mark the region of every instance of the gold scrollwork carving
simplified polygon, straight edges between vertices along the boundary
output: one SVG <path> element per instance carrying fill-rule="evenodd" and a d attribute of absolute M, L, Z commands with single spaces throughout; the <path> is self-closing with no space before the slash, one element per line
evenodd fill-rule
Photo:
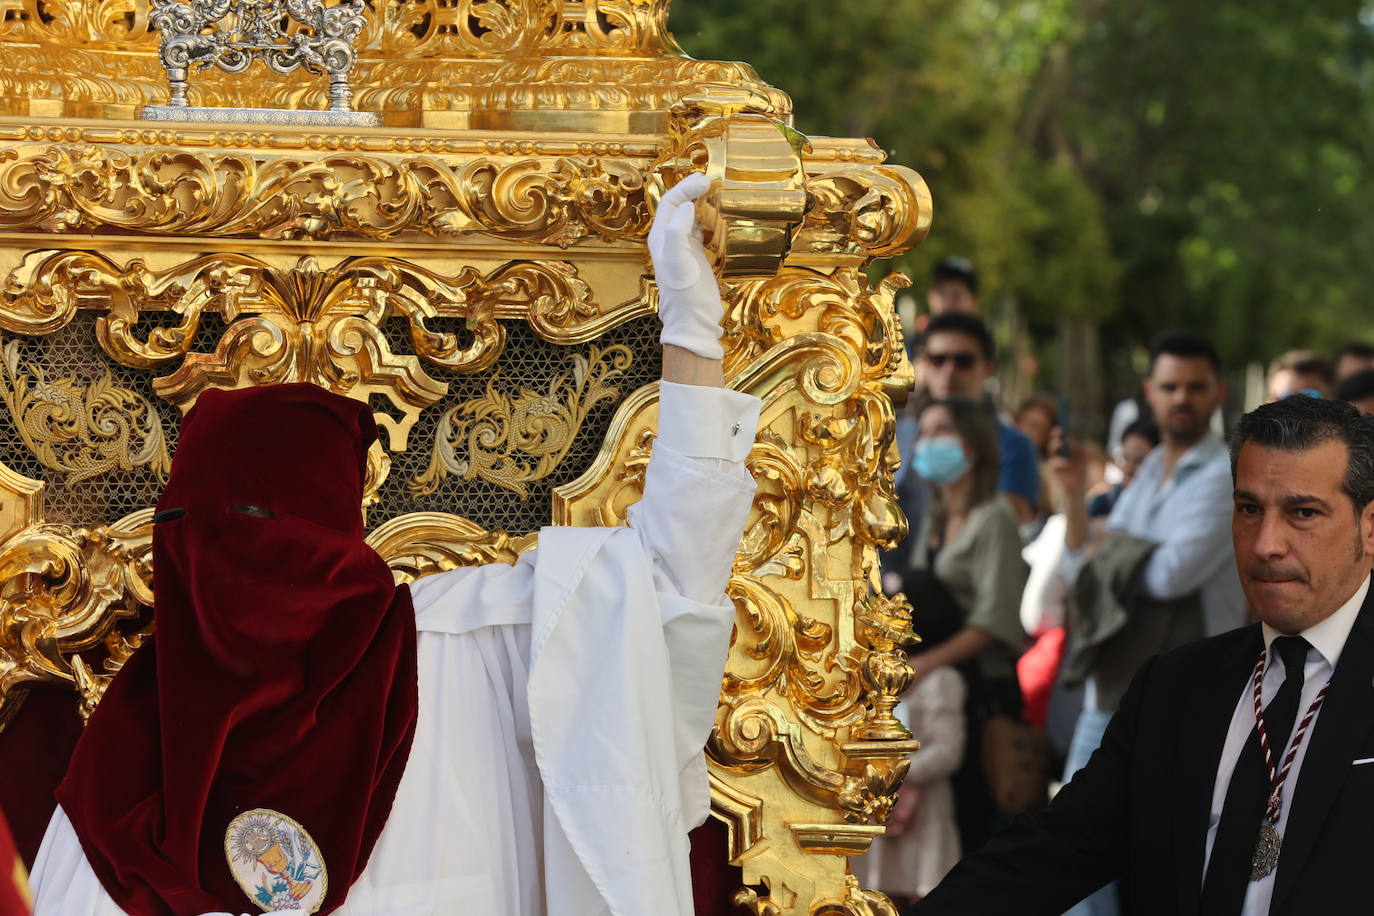
<path fill-rule="evenodd" d="M 521 390 L 513 396 L 499 390 L 500 374 L 493 374 L 482 397 L 462 402 L 446 411 L 440 418 L 430 465 L 411 480 L 408 487 L 417 495 L 433 493 L 447 476 L 454 475 L 467 479 L 481 479 L 514 492 L 523 500 L 529 497 L 528 484 L 543 479 L 557 468 L 573 444 L 588 414 L 597 406 L 622 396 L 616 384 L 634 361 L 634 355 L 627 346 L 616 345 L 603 349 L 593 345 L 587 353 L 574 353 L 566 357 L 572 368 L 551 380 L 546 391 Z"/>
<path fill-rule="evenodd" d="M 777 269 L 791 246 L 793 235 L 805 216 L 807 199 L 801 155 L 807 139 L 780 120 L 752 112 L 729 113 L 736 105 L 734 97 L 690 96 L 677 106 L 670 127 L 674 135 L 674 155 L 663 163 L 670 174 L 704 170 L 714 185 L 698 205 L 698 214 L 709 236 L 708 250 L 724 277 L 768 275 Z"/>
<path fill-rule="evenodd" d="M 143 396 L 117 385 L 108 369 L 87 384 L 71 376 L 49 379 L 40 364 L 22 363 L 24 342 L 13 338 L 0 348 L 0 396 L 22 441 L 45 468 L 64 473 L 68 485 L 115 470 L 128 471 L 145 466 L 163 481 L 171 465 L 160 415 Z"/>
<path fill-rule="evenodd" d="M 576 338 L 606 322 L 574 267 L 564 262 L 517 261 L 485 275 L 471 267 L 450 278 L 397 258 L 351 257 L 326 270 L 309 256 L 284 269 L 241 253 L 208 255 L 162 270 L 153 270 L 137 259 L 122 267 L 103 255 L 81 251 L 33 252 L 6 278 L 6 304 L 17 303 L 13 310 L 0 310 L 0 326 L 51 328 L 59 315 L 69 321 L 77 303 L 107 310 L 96 326 L 101 347 L 119 363 L 136 368 L 163 368 L 180 362 L 170 374 L 154 380 L 156 393 L 186 410 L 203 389 L 306 380 L 359 398 L 382 393 L 402 413 L 401 419 L 379 414 L 392 450 L 401 451 L 420 412 L 447 392 L 447 384 L 429 375 L 424 366 L 471 374 L 490 368 L 503 350 L 506 331 L 497 316 L 528 316 L 534 329 L 549 338 Z M 203 314 L 220 312 L 229 325 L 212 353 L 191 352 Z M 393 353 L 380 326 L 392 314 L 407 318 L 414 355 Z M 466 318 L 468 339 L 431 329 L 426 322 L 441 315 Z M 178 314 L 175 326 L 139 331 L 140 313 L 152 309 Z"/>
<path fill-rule="evenodd" d="M 11 716 L 22 700 L 24 684 L 35 681 L 68 681 L 77 689 L 82 716 L 92 710 L 112 677 L 151 630 L 146 613 L 151 603 L 151 509 L 132 514 L 112 525 L 89 529 L 42 523 L 31 524 L 0 544 L 0 681 L 0 723 Z M 104 648 L 105 661 L 100 671 L 92 670 L 75 653 L 97 647 Z M 143 624 L 130 630 L 120 622 L 143 618 Z"/>
<path fill-rule="evenodd" d="M 156 48 L 156 39 L 148 27 L 148 6 L 129 0 L 116 0 L 98 3 L 66 2 L 49 4 L 35 0 L 4 0 L 0 8 L 5 15 L 0 18 L 0 36 L 8 40 L 53 41 L 84 43 L 105 41 L 141 44 L 151 48 Z"/>
<path fill-rule="evenodd" d="M 537 532 L 513 538 L 504 531 L 489 531 L 465 518 L 445 513 L 419 512 L 397 517 L 384 523 L 367 536 L 367 541 L 392 567 L 398 583 L 411 582 L 423 576 L 460 567 L 496 563 L 514 564 L 522 552 L 533 547 L 537 540 Z"/>
<path fill-rule="evenodd" d="M 903 166 L 882 164 L 880 157 L 873 163 L 806 161 L 806 186 L 809 197 L 808 213 L 794 243 L 792 260 L 805 261 L 850 257 L 866 260 L 901 253 L 920 243 L 929 232 L 933 218 L 932 198 L 926 182 L 917 172 Z"/>
<path fill-rule="evenodd" d="M 561 0 L 550 4 L 557 12 L 555 21 L 550 24 L 547 43 L 543 47 L 553 50 L 573 49 L 656 52 L 676 47 L 667 29 L 668 3 L 657 0 Z"/>
<path fill-rule="evenodd" d="M 447 237 L 462 233 L 480 233 L 503 239 L 569 246 L 590 236 L 606 239 L 643 237 L 649 221 L 641 171 L 629 162 L 591 158 L 524 159 L 475 157 L 455 166 L 435 157 L 410 157 L 398 160 L 360 154 L 328 155 L 312 162 L 298 157 L 196 152 L 173 148 L 149 149 L 136 153 L 92 144 L 12 148 L 0 151 L 0 228 L 90 232 L 113 231 L 182 235 L 248 236 L 271 239 L 388 239 L 407 234 Z"/>
<path fill-rule="evenodd" d="M 425 56 L 446 52 L 490 54 L 567 48 L 654 51 L 674 47 L 666 31 L 667 0 L 458 0 L 448 4 L 433 0 L 377 0 L 369 4 L 369 26 L 358 38 L 357 47 Z M 0 9 L 8 13 L 0 26 L 0 35 L 34 41 L 123 44 L 137 48 L 156 48 L 156 37 L 148 31 L 147 7 L 128 0 L 98 3 L 43 3 L 38 0 L 6 0 Z"/>
<path fill-rule="evenodd" d="M 901 274 L 888 275 L 874 289 L 863 272 L 855 268 L 844 267 L 827 274 L 806 268 L 786 267 L 772 277 L 731 283 L 727 308 L 727 368 L 739 368 L 781 342 L 809 332 L 820 332 L 840 339 L 852 355 L 848 360 L 861 378 L 881 383 L 889 394 L 905 396 L 914 378 L 905 353 L 904 339 L 893 301 L 896 291 L 909 285 L 909 280 Z"/>
<path fill-rule="evenodd" d="M 842 903 L 825 905 L 814 911 L 814 916 L 898 916 L 898 911 L 894 904 L 883 894 L 862 888 L 857 879 L 851 875 L 845 877 L 845 895 Z"/>

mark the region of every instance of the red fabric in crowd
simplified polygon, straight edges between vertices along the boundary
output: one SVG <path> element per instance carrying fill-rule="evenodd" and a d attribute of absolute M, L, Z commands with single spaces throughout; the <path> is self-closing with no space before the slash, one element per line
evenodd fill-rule
<path fill-rule="evenodd" d="M 156 635 L 115 677 L 79 742 L 58 796 L 98 877 L 115 902 L 131 916 L 168 916 L 249 908 L 226 863 L 225 832 L 231 820 L 245 810 L 265 807 L 292 817 L 310 832 L 329 871 L 323 914 L 340 907 L 384 827 L 414 734 L 417 709 L 416 632 L 408 589 L 395 587 L 388 565 L 364 542 L 360 507 L 367 450 L 377 433 L 368 406 L 305 383 L 230 391 L 207 390 L 186 418 L 159 510 L 186 509 L 184 516 L 157 524 L 153 533 Z M 234 509 L 245 504 L 271 510 L 275 518 L 255 517 Z"/>
<path fill-rule="evenodd" d="M 1023 720 L 1042 729 L 1046 726 L 1054 686 L 1057 679 L 1065 647 L 1066 631 L 1062 626 L 1045 631 L 1017 661 L 1017 674 L 1024 700 L 1022 715 Z"/>
<path fill-rule="evenodd" d="M 0 916 L 29 916 L 30 895 L 27 883 L 27 872 L 19 855 L 4 818 L 0 815 Z"/>

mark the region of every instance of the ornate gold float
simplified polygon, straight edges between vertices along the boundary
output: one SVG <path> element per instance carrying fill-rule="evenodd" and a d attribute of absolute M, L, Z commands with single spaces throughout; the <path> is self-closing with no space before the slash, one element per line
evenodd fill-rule
<path fill-rule="evenodd" d="M 868 264 L 919 244 L 931 224 L 930 194 L 916 173 L 889 163 L 871 141 L 804 137 L 790 129 L 790 100 L 742 64 L 688 59 L 668 33 L 668 0 L 371 0 L 352 79 L 354 108 L 379 114 L 382 127 L 350 129 L 136 121 L 138 108 L 166 100 L 147 0 L 0 0 L 0 397 L 6 406 L 0 436 L 0 725 L 23 713 L 25 690 L 37 682 L 70 684 L 73 715 L 88 715 L 115 671 L 151 632 L 150 514 L 183 413 L 206 390 L 305 379 L 371 403 L 386 434 L 374 452 L 367 499 L 372 542 L 405 579 L 469 563 L 514 561 L 542 524 L 617 524 L 639 493 L 657 408 L 656 297 L 643 244 L 656 195 L 688 170 L 705 169 L 718 183 L 706 215 L 727 294 L 727 378 L 764 401 L 761 431 L 748 465 L 761 486 L 730 586 L 740 614 L 710 748 L 714 816 L 728 827 L 728 861 L 744 870 L 733 898 L 754 914 L 892 914 L 891 904 L 850 877 L 846 863 L 876 836 L 917 743 L 890 711 L 911 676 L 900 647 L 911 638 L 908 605 L 876 594 L 876 551 L 906 534 L 893 498 L 893 407 L 912 382 L 892 299 L 904 278 L 869 282 Z M 259 69 L 238 77 L 210 72 L 190 81 L 191 104 L 323 109 L 326 83 L 284 80 Z"/>

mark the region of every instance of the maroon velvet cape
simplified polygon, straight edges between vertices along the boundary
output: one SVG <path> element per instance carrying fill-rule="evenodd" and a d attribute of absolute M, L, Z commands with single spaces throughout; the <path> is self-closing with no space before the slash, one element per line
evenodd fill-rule
<path fill-rule="evenodd" d="M 416 632 L 408 588 L 395 588 L 388 565 L 364 542 L 360 505 L 367 449 L 378 433 L 367 405 L 304 383 L 227 392 L 207 390 L 186 418 L 159 510 L 186 509 L 184 516 L 154 526 L 155 637 L 125 664 L 95 711 L 57 793 L 95 873 L 113 900 L 131 916 L 178 916 L 225 910 L 240 913 L 255 906 L 233 879 L 224 852 L 225 829 L 237 814 L 260 806 L 286 814 L 310 831 L 329 872 L 323 914 L 342 905 L 387 820 L 413 737 L 417 713 Z M 275 519 L 243 514 L 244 504 L 269 509 Z"/>

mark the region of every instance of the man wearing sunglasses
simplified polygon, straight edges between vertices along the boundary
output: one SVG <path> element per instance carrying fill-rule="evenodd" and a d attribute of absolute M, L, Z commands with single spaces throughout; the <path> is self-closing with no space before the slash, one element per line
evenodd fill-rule
<path fill-rule="evenodd" d="M 932 317 L 926 328 L 919 350 L 919 374 L 930 396 L 938 400 L 954 397 L 977 401 L 987 398 L 986 385 L 996 369 L 995 343 L 985 323 L 974 314 L 947 312 Z M 1002 464 L 999 486 L 1000 493 L 1012 506 L 1022 524 L 1034 519 L 1039 496 L 1039 478 L 1034 447 L 1026 436 L 999 418 L 998 427 Z"/>

